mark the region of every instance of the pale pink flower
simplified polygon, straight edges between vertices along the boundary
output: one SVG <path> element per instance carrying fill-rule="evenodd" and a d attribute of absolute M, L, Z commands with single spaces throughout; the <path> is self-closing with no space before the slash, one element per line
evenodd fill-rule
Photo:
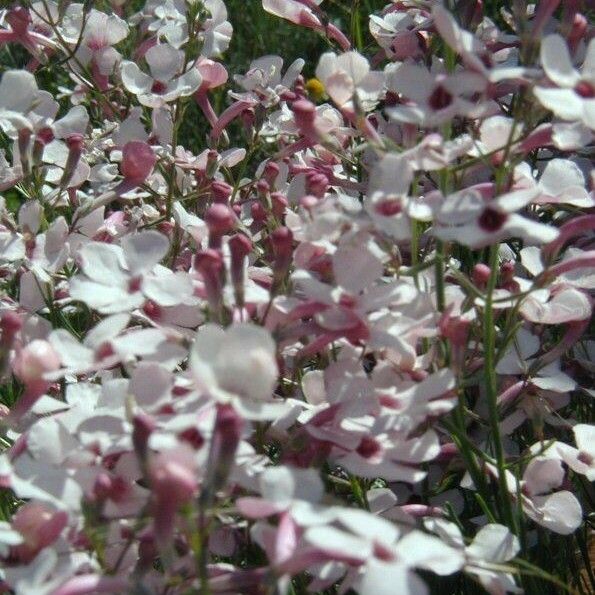
<path fill-rule="evenodd" d="M 206 324 L 197 332 L 190 357 L 192 375 L 201 392 L 211 396 L 219 402 L 232 404 L 240 414 L 248 419 L 274 419 L 286 409 L 284 402 L 272 398 L 278 375 L 278 366 L 275 358 L 276 346 L 268 331 L 252 324 L 236 324 L 225 330 L 213 324 Z"/>
<path fill-rule="evenodd" d="M 199 87 L 202 79 L 198 70 L 194 67 L 184 70 L 184 53 L 168 44 L 159 44 L 150 48 L 144 56 L 152 75 L 145 74 L 136 63 L 129 61 L 121 61 L 121 75 L 124 86 L 131 93 L 137 96 L 140 103 L 152 108 L 158 108 L 181 97 L 191 96 Z"/>
<path fill-rule="evenodd" d="M 70 294 L 73 299 L 83 301 L 89 306 L 103 313 L 129 312 L 143 305 L 146 300 L 151 300 L 162 306 L 172 306 L 182 303 L 193 295 L 193 287 L 189 275 L 182 272 L 173 272 L 158 264 L 165 256 L 169 248 L 169 243 L 166 237 L 156 231 L 146 231 L 138 234 L 126 236 L 121 243 L 123 247 L 97 242 L 89 242 L 81 248 L 78 255 L 82 273 L 70 280 Z"/>
<path fill-rule="evenodd" d="M 533 92 L 541 104 L 561 119 L 580 122 L 592 130 L 595 129 L 595 41 L 591 40 L 587 48 L 584 64 L 581 73 L 574 66 L 566 42 L 560 35 L 554 34 L 543 38 L 541 46 L 541 57 L 542 65 L 547 76 L 557 87 L 536 86 Z"/>
<path fill-rule="evenodd" d="M 517 212 L 532 202 L 537 194 L 536 190 L 518 190 L 487 200 L 482 195 L 477 189 L 469 188 L 447 196 L 443 201 L 436 201 L 433 218 L 434 224 L 432 233 L 441 240 L 454 241 L 475 249 L 510 238 L 518 237 L 530 244 L 548 243 L 556 239 L 558 232 L 556 228 L 519 215 Z"/>
<path fill-rule="evenodd" d="M 332 52 L 328 52 L 322 55 L 316 69 L 316 76 L 323 84 L 326 92 L 339 108 L 347 108 L 351 110 L 371 111 L 377 102 L 383 90 L 384 76 L 382 72 L 372 71 L 366 58 L 357 52 L 351 51 L 338 55 Z"/>

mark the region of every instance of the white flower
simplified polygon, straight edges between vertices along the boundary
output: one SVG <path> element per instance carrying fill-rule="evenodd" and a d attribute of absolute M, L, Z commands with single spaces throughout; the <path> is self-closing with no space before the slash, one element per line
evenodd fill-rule
<path fill-rule="evenodd" d="M 537 222 L 519 215 L 515 212 L 531 203 L 537 194 L 536 190 L 522 190 L 511 192 L 486 201 L 479 191 L 471 188 L 454 193 L 435 206 L 433 234 L 442 240 L 453 241 L 477 249 L 510 238 L 517 237 L 530 244 L 542 244 L 552 242 L 558 235 L 558 230 L 554 227 Z"/>
<path fill-rule="evenodd" d="M 587 48 L 587 52 L 581 72 L 574 68 L 566 42 L 560 35 L 555 34 L 544 37 L 541 47 L 541 60 L 546 75 L 557 87 L 536 86 L 534 90 L 535 95 L 541 104 L 563 120 L 567 120 L 581 122 L 590 129 L 595 130 L 595 40 L 591 40 Z"/>
<path fill-rule="evenodd" d="M 197 68 L 191 67 L 184 72 L 184 53 L 168 44 L 158 44 L 149 49 L 145 55 L 145 59 L 151 72 L 150 76 L 143 72 L 138 65 L 130 61 L 122 61 L 121 72 L 122 81 L 126 89 L 137 96 L 140 103 L 149 107 L 158 108 L 181 97 L 189 96 L 197 90 L 202 82 L 202 78 Z"/>
<path fill-rule="evenodd" d="M 328 52 L 322 55 L 316 69 L 316 76 L 323 84 L 326 92 L 338 107 L 348 107 L 352 109 L 356 106 L 366 111 L 370 111 L 377 102 L 383 89 L 384 76 L 383 72 L 371 71 L 367 58 L 357 52 L 350 51 L 338 56 L 332 52 Z"/>
<path fill-rule="evenodd" d="M 9 70 L 4 73 L 0 82 L 0 128 L 12 138 L 16 138 L 19 130 L 32 128 L 28 115 L 38 102 L 39 92 L 35 78 L 31 73 L 23 70 Z"/>
<path fill-rule="evenodd" d="M 230 402 L 244 416 L 251 419 L 272 419 L 278 417 L 286 408 L 283 402 L 271 400 L 272 394 L 277 382 L 278 374 L 275 343 L 266 329 L 248 323 L 234 325 L 225 330 L 215 324 L 207 324 L 198 331 L 190 357 L 191 370 L 196 383 L 204 393 L 211 395 L 220 402 Z"/>
<path fill-rule="evenodd" d="M 83 246 L 79 252 L 82 274 L 74 277 L 70 283 L 70 294 L 73 299 L 83 301 L 90 307 L 104 313 L 129 312 L 143 305 L 147 298 L 164 307 L 180 304 L 191 298 L 193 290 L 191 279 L 187 273 L 173 271 L 157 265 L 167 253 L 169 246 L 166 236 L 154 231 L 147 231 L 134 235 L 127 236 L 121 241 L 122 247 L 98 242 L 91 242 Z"/>

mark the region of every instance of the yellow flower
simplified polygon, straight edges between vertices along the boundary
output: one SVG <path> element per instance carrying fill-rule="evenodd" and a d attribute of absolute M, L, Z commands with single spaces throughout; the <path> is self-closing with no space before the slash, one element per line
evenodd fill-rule
<path fill-rule="evenodd" d="M 320 80 L 316 78 L 311 78 L 306 82 L 305 87 L 309 95 L 313 100 L 317 102 L 321 100 L 326 96 L 324 84 Z"/>

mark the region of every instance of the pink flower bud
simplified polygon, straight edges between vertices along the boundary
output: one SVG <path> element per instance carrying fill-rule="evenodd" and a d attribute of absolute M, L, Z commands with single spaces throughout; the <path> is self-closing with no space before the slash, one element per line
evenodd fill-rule
<path fill-rule="evenodd" d="M 60 182 L 60 187 L 63 189 L 67 187 L 75 172 L 84 148 L 84 135 L 76 133 L 68 136 L 66 140 L 66 144 L 69 150 L 69 152 L 62 176 Z"/>
<path fill-rule="evenodd" d="M 321 173 L 315 172 L 307 176 L 306 186 L 308 193 L 318 197 L 318 198 L 322 198 L 326 192 L 329 186 L 329 182 L 328 177 Z"/>
<path fill-rule="evenodd" d="M 207 504 L 212 496 L 224 486 L 234 461 L 237 448 L 239 444 L 243 427 L 243 420 L 231 405 L 225 404 L 217 404 L 217 412 L 209 454 L 209 466 L 201 497 L 203 504 Z"/>
<path fill-rule="evenodd" d="M 293 235 L 290 229 L 286 227 L 279 227 L 272 232 L 270 237 L 275 257 L 274 269 L 276 274 L 283 274 L 286 272 L 290 265 L 293 253 Z"/>
<path fill-rule="evenodd" d="M 267 218 L 267 214 L 265 209 L 263 205 L 258 202 L 254 202 L 251 207 L 251 214 L 255 222 L 261 223 L 265 222 Z"/>
<path fill-rule="evenodd" d="M 575 13 L 572 22 L 568 36 L 569 45 L 572 51 L 575 52 L 579 42 L 585 38 L 589 25 L 587 18 L 582 13 Z"/>
<path fill-rule="evenodd" d="M 276 179 L 280 172 L 280 167 L 276 162 L 272 161 L 268 161 L 265 166 L 263 173 L 263 177 L 268 183 L 272 188 L 275 184 Z"/>
<path fill-rule="evenodd" d="M 82 134 L 74 133 L 69 135 L 66 140 L 66 144 L 70 151 L 75 151 L 80 153 L 84 146 L 84 137 Z"/>
<path fill-rule="evenodd" d="M 160 453 L 153 458 L 150 464 L 151 487 L 159 500 L 172 500 L 179 505 L 190 500 L 196 491 L 197 485 L 196 472 L 194 466 L 193 453 L 180 446 L 179 450 Z"/>
<path fill-rule="evenodd" d="M 29 157 L 30 153 L 30 142 L 32 134 L 31 130 L 26 128 L 22 128 L 18 130 L 18 146 L 21 164 L 24 173 L 28 173 L 30 170 L 30 161 Z"/>
<path fill-rule="evenodd" d="M 279 192 L 275 192 L 271 194 L 272 209 L 273 213 L 277 218 L 281 218 L 284 216 L 289 204 L 287 199 L 285 195 Z"/>
<path fill-rule="evenodd" d="M 262 196 L 266 196 L 269 192 L 270 191 L 270 187 L 267 181 L 263 179 L 260 179 L 256 184 L 256 188 L 258 193 Z"/>
<path fill-rule="evenodd" d="M 318 204 L 319 200 L 320 199 L 315 196 L 311 195 L 305 195 L 300 199 L 299 204 L 304 208 L 308 210 L 312 209 L 314 207 Z"/>
<path fill-rule="evenodd" d="M 172 450 L 155 455 L 150 462 L 149 468 L 150 484 L 153 492 L 155 540 L 161 548 L 167 548 L 171 542 L 175 520 L 175 516 L 180 506 L 190 501 L 197 492 L 198 486 L 194 456 L 194 451 L 189 445 L 183 445 Z"/>
<path fill-rule="evenodd" d="M 52 543 L 60 536 L 68 521 L 68 516 L 66 512 L 53 510 L 43 504 L 35 502 L 30 502 L 21 506 L 13 518 L 12 528 L 21 534 L 24 541 L 14 548 L 14 553 L 20 562 L 26 563 L 32 560 L 38 552 Z"/>
<path fill-rule="evenodd" d="M 231 254 L 231 261 L 230 270 L 231 280 L 233 285 L 237 304 L 242 307 L 244 303 L 244 268 L 245 258 L 251 253 L 252 245 L 249 239 L 243 234 L 238 234 L 229 239 L 229 246 Z"/>
<path fill-rule="evenodd" d="M 233 228 L 234 220 L 233 214 L 228 206 L 221 204 L 213 204 L 206 212 L 205 217 L 205 221 L 209 227 L 209 230 L 216 233 L 224 233 Z"/>
<path fill-rule="evenodd" d="M 213 195 L 213 199 L 215 203 L 222 203 L 227 204 L 231 196 L 233 189 L 230 185 L 225 182 L 220 180 L 215 180 L 211 185 L 211 191 Z"/>
<path fill-rule="evenodd" d="M 122 153 L 121 172 L 127 182 L 133 183 L 135 185 L 140 185 L 150 176 L 156 163 L 157 158 L 150 146 L 146 143 L 142 141 L 130 141 L 123 146 Z"/>
<path fill-rule="evenodd" d="M 484 288 L 487 284 L 489 280 L 491 272 L 490 268 L 486 265 L 481 263 L 474 266 L 472 273 L 472 279 L 475 285 L 480 288 Z"/>
<path fill-rule="evenodd" d="M 199 271 L 203 279 L 210 307 L 215 313 L 219 313 L 223 302 L 223 287 L 224 263 L 221 255 L 217 250 L 210 248 L 210 249 L 198 252 L 195 256 L 194 261 L 194 268 Z"/>
<path fill-rule="evenodd" d="M 300 99 L 292 104 L 291 108 L 294 114 L 296 124 L 301 131 L 303 128 L 311 130 L 316 114 L 316 109 L 315 104 L 305 99 Z"/>
<path fill-rule="evenodd" d="M 20 37 L 25 37 L 28 33 L 28 29 L 32 21 L 29 11 L 25 7 L 16 6 L 8 11 L 5 17 L 6 22 L 10 25 L 11 29 Z"/>
<path fill-rule="evenodd" d="M 20 316 L 16 312 L 10 311 L 5 311 L 0 318 L 0 330 L 2 334 L 0 338 L 0 345 L 5 346 L 11 345 L 15 336 L 20 330 L 22 326 L 22 321 Z"/>
<path fill-rule="evenodd" d="M 222 236 L 231 231 L 234 227 L 236 219 L 234 213 L 227 205 L 220 203 L 215 203 L 205 212 L 205 221 L 209 230 L 209 247 L 217 249 L 221 247 L 221 240 Z"/>
<path fill-rule="evenodd" d="M 13 364 L 13 370 L 16 376 L 26 385 L 32 385 L 40 383 L 46 384 L 44 374 L 55 371 L 60 368 L 60 358 L 50 343 L 44 340 L 34 340 L 19 352 Z"/>

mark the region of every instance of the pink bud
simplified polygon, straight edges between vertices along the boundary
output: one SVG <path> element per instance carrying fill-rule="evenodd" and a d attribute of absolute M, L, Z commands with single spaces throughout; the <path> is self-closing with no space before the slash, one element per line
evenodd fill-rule
<path fill-rule="evenodd" d="M 317 30 L 321 28 L 320 20 L 312 14 L 306 10 L 301 10 L 297 18 L 294 22 L 299 25 L 309 28 Z"/>
<path fill-rule="evenodd" d="M 207 153 L 207 164 L 206 168 L 207 176 L 210 177 L 216 172 L 219 158 L 219 153 L 214 149 L 210 149 Z"/>
<path fill-rule="evenodd" d="M 68 136 L 66 140 L 66 144 L 69 150 L 69 152 L 62 176 L 60 182 L 60 187 L 63 189 L 67 187 L 75 172 L 84 148 L 84 135 L 76 133 Z"/>
<path fill-rule="evenodd" d="M 232 256 L 232 258 L 236 258 L 238 259 L 246 257 L 252 249 L 252 244 L 250 240 L 246 235 L 242 234 L 236 234 L 229 240 L 229 244 Z"/>
<path fill-rule="evenodd" d="M 184 446 L 177 450 L 157 454 L 150 463 L 150 469 L 151 487 L 159 500 L 171 500 L 179 505 L 192 499 L 197 487 L 197 482 L 193 454 L 189 447 Z"/>
<path fill-rule="evenodd" d="M 26 385 L 31 385 L 39 383 L 45 383 L 44 374 L 58 370 L 60 366 L 60 358 L 50 343 L 44 340 L 34 340 L 21 350 L 13 363 L 13 370 L 16 376 Z"/>
<path fill-rule="evenodd" d="M 315 172 L 307 176 L 306 186 L 308 193 L 321 198 L 325 195 L 329 185 L 329 181 L 326 175 L 321 173 Z"/>
<path fill-rule="evenodd" d="M 5 17 L 6 22 L 10 25 L 11 29 L 19 36 L 26 36 L 28 33 L 28 29 L 32 21 L 29 11 L 23 7 L 18 6 L 8 11 Z"/>
<path fill-rule="evenodd" d="M 472 273 L 472 279 L 475 285 L 480 288 L 484 288 L 487 284 L 489 280 L 491 272 L 490 268 L 486 265 L 481 263 L 474 266 Z"/>
<path fill-rule="evenodd" d="M 267 218 L 267 214 L 265 209 L 263 205 L 258 202 L 254 202 L 251 207 L 251 214 L 255 222 L 261 223 L 265 222 Z"/>
<path fill-rule="evenodd" d="M 272 232 L 270 237 L 275 257 L 274 269 L 276 274 L 278 272 L 284 274 L 289 267 L 293 253 L 293 235 L 290 229 L 286 227 L 279 227 Z"/>
<path fill-rule="evenodd" d="M 205 221 L 209 229 L 209 232 L 216 235 L 222 235 L 232 230 L 235 223 L 235 217 L 233 211 L 227 206 L 217 202 L 207 209 L 205 216 Z"/>
<path fill-rule="evenodd" d="M 175 449 L 155 455 L 150 463 L 149 473 L 154 502 L 154 528 L 156 541 L 161 548 L 167 548 L 171 542 L 175 520 L 175 516 L 180 506 L 190 501 L 196 493 L 198 486 L 194 456 L 194 451 L 189 445 L 181 445 Z"/>
<path fill-rule="evenodd" d="M 205 217 L 205 221 L 208 227 L 209 233 L 209 248 L 214 249 L 221 249 L 221 237 L 233 229 L 235 224 L 235 216 L 233 211 L 226 204 L 220 203 L 214 203 L 206 212 Z"/>
<path fill-rule="evenodd" d="M 315 119 L 316 112 L 316 108 L 315 104 L 305 99 L 300 99 L 292 104 L 291 109 L 294 114 L 296 123 L 299 128 L 306 127 L 310 128 Z"/>
<path fill-rule="evenodd" d="M 318 204 L 319 200 L 320 199 L 315 196 L 311 195 L 306 195 L 301 198 L 299 202 L 302 207 L 308 210 L 312 209 L 314 207 Z"/>
<path fill-rule="evenodd" d="M 231 405 L 225 404 L 217 404 L 217 412 L 209 454 L 209 465 L 201 498 L 204 504 L 207 504 L 214 493 L 223 487 L 231 469 L 240 440 L 243 427 L 243 420 Z"/>
<path fill-rule="evenodd" d="M 582 13 L 576 13 L 573 17 L 572 23 L 568 37 L 569 45 L 572 51 L 575 51 L 580 41 L 586 37 L 589 23 L 587 19 Z"/>
<path fill-rule="evenodd" d="M 14 553 L 22 563 L 30 562 L 40 551 L 52 543 L 60 536 L 68 521 L 68 516 L 66 512 L 53 510 L 41 503 L 29 502 L 20 507 L 13 518 L 12 527 L 22 535 L 24 542 L 14 548 Z"/>
<path fill-rule="evenodd" d="M 268 161 L 265 166 L 263 173 L 263 178 L 267 181 L 270 186 L 274 186 L 277 178 L 280 172 L 280 167 L 276 162 L 272 161 Z"/>
<path fill-rule="evenodd" d="M 152 172 L 157 160 L 157 158 L 150 146 L 146 143 L 142 141 L 130 141 L 123 146 L 122 153 L 122 160 L 120 168 L 123 175 L 127 181 L 136 185 L 142 184 L 149 176 Z"/>
<path fill-rule="evenodd" d="M 260 179 L 256 184 L 256 188 L 258 193 L 262 196 L 266 196 L 269 192 L 270 191 L 270 187 L 269 183 L 265 180 L 264 179 Z"/>
<path fill-rule="evenodd" d="M 0 330 L 2 333 L 0 340 L 0 345 L 11 345 L 15 336 L 20 330 L 22 326 L 22 321 L 20 316 L 16 312 L 10 311 L 5 311 L 0 318 Z"/>
<path fill-rule="evenodd" d="M 212 89 L 225 84 L 228 79 L 228 74 L 226 69 L 221 63 L 205 58 L 201 58 L 198 62 L 196 66 L 200 73 L 202 78 L 200 90 Z"/>
<path fill-rule="evenodd" d="M 30 142 L 32 133 L 29 129 L 25 128 L 18 129 L 18 147 L 20 156 L 21 166 L 24 172 L 27 173 L 30 171 L 30 163 L 29 154 Z"/>
<path fill-rule="evenodd" d="M 66 138 L 66 144 L 70 151 L 74 151 L 81 152 L 84 146 L 84 138 L 83 134 L 73 133 Z"/>
<path fill-rule="evenodd" d="M 224 263 L 221 254 L 215 249 L 210 248 L 199 252 L 195 255 L 194 262 L 194 268 L 199 271 L 203 279 L 210 307 L 214 313 L 219 313 L 223 302 L 223 293 L 222 278 L 224 274 Z"/>
<path fill-rule="evenodd" d="M 229 239 L 229 246 L 231 254 L 231 264 L 230 269 L 231 279 L 234 289 L 237 304 L 242 306 L 244 301 L 244 266 L 245 258 L 251 253 L 252 245 L 249 239 L 243 234 L 238 234 Z"/>
<path fill-rule="evenodd" d="M 223 181 L 219 180 L 215 180 L 211 185 L 211 190 L 213 197 L 214 202 L 227 204 L 231 196 L 233 189 L 230 185 Z"/>
<path fill-rule="evenodd" d="M 279 192 L 275 192 L 271 194 L 272 209 L 273 213 L 277 218 L 281 218 L 284 216 L 289 204 L 287 199 L 285 195 Z"/>

